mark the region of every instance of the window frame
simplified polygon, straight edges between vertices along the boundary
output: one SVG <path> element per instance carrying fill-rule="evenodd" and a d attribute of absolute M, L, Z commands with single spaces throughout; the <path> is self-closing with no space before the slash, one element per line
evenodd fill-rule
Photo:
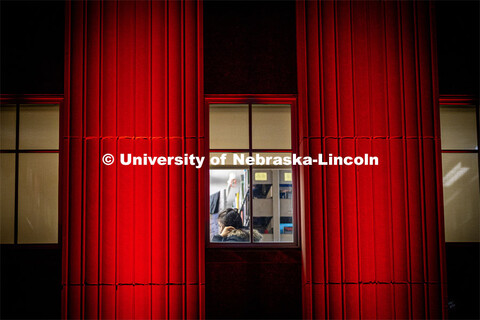
<path fill-rule="evenodd" d="M 439 104 L 439 109 L 441 106 L 460 107 L 468 107 L 475 108 L 476 116 L 477 149 L 445 149 L 441 148 L 441 153 L 476 153 L 478 158 L 479 168 L 480 170 L 480 122 L 479 118 L 480 114 L 478 99 L 473 96 L 465 95 L 440 95 Z"/>
<path fill-rule="evenodd" d="M 480 113 L 479 102 L 477 97 L 472 95 L 440 95 L 438 109 L 439 107 L 439 114 L 442 106 L 457 107 L 470 107 L 475 109 L 476 128 L 477 140 L 477 149 L 443 149 L 440 144 L 440 149 L 441 155 L 445 153 L 466 153 L 477 154 L 477 158 L 478 168 L 480 171 Z M 440 135 L 442 129 L 440 126 Z M 455 242 L 447 242 L 450 243 L 457 243 Z M 443 189 L 443 182 L 442 184 L 442 191 Z M 442 167 L 443 165 L 443 158 L 442 161 Z M 480 184 L 480 178 L 479 180 L 479 186 Z"/>
<path fill-rule="evenodd" d="M 286 152 L 290 152 L 298 154 L 299 147 L 298 134 L 298 124 L 297 95 L 291 94 L 205 94 L 204 101 L 205 110 L 204 114 L 205 132 L 205 152 L 208 165 L 206 172 L 204 199 L 209 199 L 210 191 L 210 177 L 209 173 L 210 167 L 209 158 L 211 152 Z M 291 149 L 257 149 L 251 148 L 251 138 L 252 122 L 251 113 L 249 110 L 249 135 L 250 147 L 247 149 L 210 149 L 210 131 L 209 116 L 211 104 L 248 104 L 250 110 L 252 104 L 287 104 L 291 106 Z M 300 214 L 299 167 L 292 165 L 292 181 L 293 195 L 292 199 L 294 232 L 293 235 L 293 242 L 210 242 L 210 216 L 209 201 L 205 201 L 205 205 L 204 209 L 205 239 L 206 248 L 300 248 Z M 253 229 L 253 214 L 252 209 L 253 203 L 252 192 L 249 192 L 249 204 L 252 217 L 249 229 Z M 253 180 L 250 178 L 250 191 L 253 186 Z M 252 176 L 252 166 L 249 167 L 250 176 Z"/>
<path fill-rule="evenodd" d="M 16 109 L 15 149 L 11 150 L 6 150 L 0 149 L 0 153 L 8 153 L 15 154 L 15 200 L 14 223 L 14 239 L 13 243 L 0 243 L 1 247 L 7 248 L 60 248 L 62 241 L 62 228 L 61 199 L 59 194 L 58 201 L 58 234 L 56 243 L 18 243 L 18 172 L 19 153 L 57 153 L 59 156 L 58 171 L 58 179 L 59 185 L 62 178 L 61 171 L 61 162 L 63 146 L 63 140 L 61 135 L 64 125 L 61 116 L 64 104 L 64 94 L 0 94 L 0 104 L 14 104 Z M 59 145 L 58 149 L 27 149 L 23 150 L 19 149 L 19 120 L 20 104 L 38 105 L 53 104 L 59 105 Z M 56 191 L 59 193 L 60 188 Z"/>

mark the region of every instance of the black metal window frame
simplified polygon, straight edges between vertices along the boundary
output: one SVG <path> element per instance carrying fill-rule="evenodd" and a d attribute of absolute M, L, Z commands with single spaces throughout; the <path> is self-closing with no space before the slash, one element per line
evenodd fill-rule
<path fill-rule="evenodd" d="M 260 94 L 256 95 L 228 94 L 224 95 L 220 94 L 216 95 L 205 95 L 205 102 L 206 110 L 205 114 L 206 132 L 206 153 L 209 159 L 211 153 L 244 153 L 251 157 L 255 153 L 298 153 L 297 132 L 298 128 L 297 123 L 297 99 L 296 95 L 279 94 L 275 95 L 264 95 Z M 209 113 L 211 104 L 229 104 L 248 105 L 248 117 L 249 149 L 210 149 L 209 142 Z M 267 104 L 290 105 L 291 109 L 291 147 L 288 149 L 254 149 L 252 145 L 252 104 Z M 210 242 L 210 224 L 209 209 L 205 207 L 206 213 L 206 230 L 205 234 L 207 248 L 223 248 L 227 247 L 244 248 L 299 248 L 300 245 L 299 232 L 300 223 L 299 218 L 300 207 L 299 188 L 299 179 L 298 168 L 292 165 L 292 169 L 293 204 L 293 242 L 254 242 L 252 237 L 250 237 L 250 242 L 227 243 L 223 242 Z M 254 215 L 253 208 L 253 166 L 242 166 L 242 168 L 249 168 L 249 190 L 248 194 L 249 212 L 251 219 L 249 224 L 250 234 L 253 234 L 253 219 Z M 209 177 L 206 180 L 207 199 L 209 195 Z"/>
<path fill-rule="evenodd" d="M 477 154 L 478 163 L 478 167 L 480 171 L 480 154 L 479 150 L 480 138 L 480 112 L 478 100 L 475 96 L 461 95 L 441 95 L 439 101 L 439 105 L 441 109 L 442 106 L 457 107 L 470 107 L 475 109 L 476 126 L 477 148 L 475 149 L 441 149 L 441 154 L 448 153 L 470 153 Z"/>
<path fill-rule="evenodd" d="M 60 214 L 58 217 L 58 234 L 56 243 L 26 243 L 22 244 L 18 243 L 18 196 L 19 192 L 18 188 L 19 172 L 19 154 L 34 154 L 51 153 L 60 154 L 60 148 L 61 144 L 59 131 L 59 149 L 19 149 L 20 123 L 20 105 L 37 105 L 40 107 L 43 105 L 59 105 L 59 112 L 63 105 L 64 98 L 63 95 L 6 95 L 2 94 L 0 97 L 0 107 L 6 105 L 11 106 L 15 105 L 15 149 L 0 149 L 0 153 L 13 154 L 15 155 L 14 164 L 15 162 L 14 205 L 14 236 L 13 243 L 2 243 L 1 246 L 28 246 L 37 247 L 42 246 L 55 247 L 59 246 L 61 239 L 61 223 Z M 60 132 L 62 125 L 59 118 Z M 58 207 L 58 212 L 60 213 L 60 207 Z"/>

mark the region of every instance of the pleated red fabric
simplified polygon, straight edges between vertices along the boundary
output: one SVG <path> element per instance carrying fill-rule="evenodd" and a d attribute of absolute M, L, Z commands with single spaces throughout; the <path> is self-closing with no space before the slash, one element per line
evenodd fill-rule
<path fill-rule="evenodd" d="M 64 318 L 123 318 L 127 319 L 168 318 L 204 318 L 204 231 L 203 216 L 199 212 L 205 205 L 203 198 L 207 166 L 202 171 L 190 166 L 124 166 L 119 164 L 119 155 L 126 152 L 134 155 L 175 156 L 187 153 L 202 156 L 204 152 L 202 24 L 202 3 L 197 1 L 73 1 L 66 4 L 66 22 L 65 107 L 61 115 L 63 125 L 61 159 L 61 195 L 63 263 L 62 314 Z M 109 166 L 102 164 L 102 156 L 107 153 L 115 155 L 115 163 Z"/>
<path fill-rule="evenodd" d="M 303 262 L 303 309 L 305 318 L 445 318 L 445 270 L 438 95 L 433 7 L 427 2 L 380 1 L 297 1 L 297 45 L 299 100 L 299 144 L 302 155 L 330 154 L 346 156 L 368 154 L 379 157 L 379 166 L 314 166 L 301 168 L 302 208 L 301 223 Z"/>

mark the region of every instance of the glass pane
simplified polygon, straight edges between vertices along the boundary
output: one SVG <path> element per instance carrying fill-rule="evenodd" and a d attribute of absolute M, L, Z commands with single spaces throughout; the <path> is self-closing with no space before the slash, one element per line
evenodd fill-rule
<path fill-rule="evenodd" d="M 212 149 L 249 149 L 249 124 L 248 105 L 244 104 L 211 104 L 210 107 L 209 117 L 210 147 Z"/>
<path fill-rule="evenodd" d="M 265 165 L 263 166 L 254 166 L 253 173 L 253 187 L 252 191 L 253 199 L 253 227 L 261 236 L 261 242 L 293 242 L 293 227 L 293 194 L 292 173 L 291 166 L 283 166 Z M 291 157 L 290 153 L 261 153 L 257 154 L 265 158 L 265 164 L 268 160 L 265 157 Z M 256 157 L 256 153 L 252 156 Z"/>
<path fill-rule="evenodd" d="M 252 107 L 252 147 L 255 149 L 291 149 L 291 105 L 278 105 L 254 104 Z"/>
<path fill-rule="evenodd" d="M 478 170 L 478 155 L 475 153 L 443 153 L 443 177 L 444 199 L 445 229 L 446 242 L 480 242 L 480 196 Z"/>
<path fill-rule="evenodd" d="M 441 139 L 442 149 L 446 150 L 465 149 L 475 150 L 479 147 L 477 145 L 476 112 L 475 107 L 471 106 L 460 107 L 458 106 L 441 106 L 440 110 L 441 128 Z"/>
<path fill-rule="evenodd" d="M 211 242 L 226 242 L 230 243 L 241 242 L 250 242 L 250 236 L 249 225 L 250 221 L 249 206 L 249 169 L 210 169 L 210 238 Z"/>
<path fill-rule="evenodd" d="M 19 135 L 19 149 L 59 149 L 59 105 L 20 105 L 20 112 Z"/>
<path fill-rule="evenodd" d="M 19 224 L 18 237 L 18 243 L 57 243 L 58 239 L 58 154 L 54 153 L 30 153 L 28 154 L 19 154 L 18 198 L 18 222 Z"/>
<path fill-rule="evenodd" d="M 14 243 L 14 223 L 15 201 L 15 154 L 11 153 L 0 153 L 0 186 L 1 190 L 0 197 L 1 221 L 1 243 Z"/>
<path fill-rule="evenodd" d="M 210 168 L 237 168 L 242 167 L 241 163 L 242 157 L 247 158 L 249 153 L 237 153 L 227 152 L 223 153 L 219 152 L 210 152 Z M 249 166 L 245 165 L 243 167 L 247 168 Z"/>
<path fill-rule="evenodd" d="M 15 149 L 15 145 L 16 141 L 15 142 L 16 128 L 16 105 L 2 105 L 0 108 L 0 148 L 4 150 L 10 150 Z"/>

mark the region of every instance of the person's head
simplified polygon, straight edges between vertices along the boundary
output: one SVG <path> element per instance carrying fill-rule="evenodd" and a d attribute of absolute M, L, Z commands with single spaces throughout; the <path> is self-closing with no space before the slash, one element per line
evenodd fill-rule
<path fill-rule="evenodd" d="M 219 213 L 217 221 L 221 229 L 231 226 L 235 228 L 235 229 L 239 229 L 242 228 L 243 224 L 242 219 L 236 208 L 228 208 L 223 210 Z"/>

